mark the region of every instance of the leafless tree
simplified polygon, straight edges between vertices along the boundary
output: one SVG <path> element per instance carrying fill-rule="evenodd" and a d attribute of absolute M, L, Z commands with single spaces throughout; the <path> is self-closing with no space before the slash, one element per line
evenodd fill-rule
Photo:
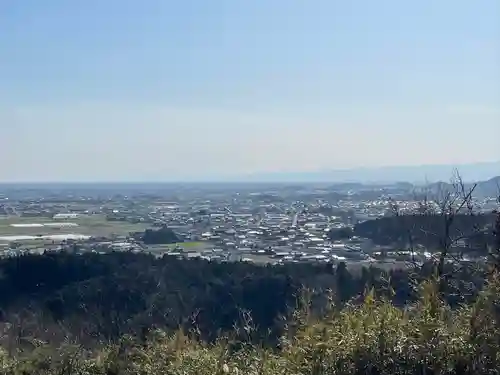
<path fill-rule="evenodd" d="M 391 201 L 391 209 L 394 215 L 399 216 L 404 223 L 407 239 L 408 249 L 411 253 L 411 259 L 408 263 L 411 280 L 417 279 L 412 271 L 418 272 L 423 264 L 415 257 L 418 238 L 432 239 L 429 243 L 435 244 L 436 250 L 431 259 L 434 263 L 436 280 L 441 293 L 450 292 L 456 283 L 465 281 L 456 280 L 452 278 L 466 267 L 474 267 L 474 262 L 464 262 L 465 251 L 470 251 L 468 240 L 483 233 L 485 229 L 476 224 L 476 220 L 463 220 L 465 216 L 474 216 L 479 215 L 473 197 L 477 184 L 466 184 L 456 169 L 449 184 L 434 184 L 434 189 L 429 188 L 429 184 L 423 189 L 416 193 L 414 198 L 417 203 L 411 212 L 403 212 L 397 203 Z M 436 225 L 422 225 L 426 220 L 417 221 L 409 219 L 405 221 L 405 214 L 414 218 L 424 216 L 429 218 L 428 222 L 438 223 Z M 460 221 L 473 224 L 466 226 L 460 225 Z"/>
<path fill-rule="evenodd" d="M 499 208 L 495 212 L 495 222 L 493 230 L 494 239 L 494 243 L 489 252 L 490 262 L 493 271 L 500 272 L 500 187 L 497 187 L 497 201 Z"/>
<path fill-rule="evenodd" d="M 458 245 L 460 241 L 467 239 L 480 229 L 473 225 L 467 232 L 463 232 L 459 226 L 455 226 L 456 231 L 454 231 L 454 225 L 458 215 L 475 215 L 473 199 L 473 193 L 478 184 L 473 185 L 468 189 L 458 171 L 455 172 L 451 182 L 452 188 L 449 190 L 441 191 L 436 201 L 443 224 L 442 228 L 443 232 L 432 234 L 438 237 L 439 251 L 438 256 L 437 275 L 439 279 L 439 286 L 441 291 L 444 292 L 450 274 L 445 272 L 445 266 L 448 259 L 452 260 L 456 266 L 463 260 L 463 250 L 459 253 L 452 253 L 452 249 Z"/>

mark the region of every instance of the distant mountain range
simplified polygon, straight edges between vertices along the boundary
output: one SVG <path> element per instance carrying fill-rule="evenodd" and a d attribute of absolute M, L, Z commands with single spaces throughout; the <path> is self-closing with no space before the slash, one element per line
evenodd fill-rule
<path fill-rule="evenodd" d="M 489 197 L 496 196 L 500 196 L 500 175 L 484 181 L 471 182 L 464 184 L 467 191 L 474 187 L 473 195 L 477 197 L 485 196 Z M 438 192 L 454 191 L 454 188 L 452 184 L 447 182 L 437 182 L 435 183 L 429 184 L 426 188 L 431 191 Z"/>
<path fill-rule="evenodd" d="M 311 183 L 316 182 L 327 182 L 336 183 L 345 182 L 380 183 L 409 182 L 415 184 L 419 184 L 432 183 L 442 181 L 450 181 L 455 170 L 458 170 L 464 181 L 485 181 L 500 175 L 500 161 L 488 162 L 452 165 L 430 165 L 408 166 L 366 167 L 347 169 L 326 170 L 309 172 L 287 172 L 261 173 L 244 176 L 234 180 L 240 182 L 282 182 L 286 183 L 295 182 Z"/>
<path fill-rule="evenodd" d="M 441 182 L 449 182 L 457 169 L 465 182 L 486 181 L 495 176 L 500 176 L 500 161 L 463 164 L 459 164 L 404 166 L 363 167 L 348 169 L 339 169 L 296 172 L 272 172 L 258 173 L 246 175 L 236 174 L 193 176 L 186 178 L 136 182 L 128 181 L 62 182 L 20 182 L 0 183 L 0 188 L 5 187 L 11 189 L 34 189 L 38 188 L 45 189 L 49 187 L 53 189 L 73 187 L 83 187 L 88 188 L 95 185 L 104 190 L 112 190 L 118 187 L 122 188 L 126 186 L 133 190 L 140 189 L 144 190 L 165 189 L 166 184 L 173 186 L 191 184 L 205 185 L 232 184 L 240 185 L 245 184 L 311 184 L 354 184 L 375 185 L 401 183 L 416 185 L 426 185 Z"/>

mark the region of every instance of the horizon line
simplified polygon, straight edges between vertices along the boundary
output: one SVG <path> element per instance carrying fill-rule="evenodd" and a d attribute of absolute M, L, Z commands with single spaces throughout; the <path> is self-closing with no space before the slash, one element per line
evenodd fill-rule
<path fill-rule="evenodd" d="M 319 184 L 328 183 L 332 184 L 351 183 L 369 184 L 398 183 L 404 182 L 408 183 L 437 182 L 444 182 L 441 178 L 434 181 L 428 181 L 424 172 L 421 178 L 409 179 L 397 179 L 392 178 L 386 179 L 364 179 L 355 178 L 341 179 L 331 178 L 305 181 L 300 179 L 294 180 L 290 179 L 284 181 L 276 176 L 277 180 L 267 179 L 266 176 L 289 174 L 307 174 L 322 173 L 351 172 L 371 170 L 375 171 L 383 169 L 391 169 L 406 168 L 410 169 L 429 168 L 442 168 L 449 167 L 451 171 L 456 170 L 460 173 L 460 169 L 464 167 L 471 167 L 481 165 L 491 165 L 500 164 L 500 160 L 484 161 L 454 164 L 449 163 L 433 164 L 397 165 L 367 166 L 360 166 L 345 168 L 321 169 L 302 171 L 262 171 L 224 177 L 218 177 L 214 179 L 208 178 L 204 179 L 190 178 L 170 180 L 136 180 L 132 179 L 100 180 L 89 179 L 85 180 L 14 180 L 0 181 L 0 185 L 11 185 L 20 184 L 29 185 L 40 184 L 44 185 L 57 184 L 181 184 L 192 183 L 190 184 L 210 183 L 214 184 L 221 183 L 234 183 L 279 184 L 314 183 Z M 490 177 L 482 180 L 486 180 L 500 176 L 500 170 Z M 478 179 L 466 179 L 466 182 L 474 182 Z"/>

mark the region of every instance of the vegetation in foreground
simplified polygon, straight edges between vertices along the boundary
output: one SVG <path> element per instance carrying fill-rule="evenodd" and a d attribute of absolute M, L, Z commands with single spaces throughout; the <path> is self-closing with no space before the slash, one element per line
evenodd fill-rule
<path fill-rule="evenodd" d="M 86 353 L 81 347 L 68 344 L 57 349 L 38 344 L 28 355 L 11 358 L 3 351 L 0 356 L 1 371 L 5 374 L 203 374 L 260 374 L 265 375 L 318 374 L 491 374 L 500 371 L 500 278 L 494 274 L 474 303 L 453 310 L 440 299 L 435 282 L 429 281 L 420 284 L 420 299 L 405 308 L 398 308 L 386 300 L 376 298 L 374 290 L 367 291 L 363 302 L 338 309 L 333 305 L 323 317 L 315 320 L 306 305 L 295 313 L 276 349 L 236 342 L 231 335 L 222 337 L 212 344 L 205 344 L 196 339 L 196 331 L 185 334 L 181 331 L 171 335 L 156 330 L 140 341 L 126 336 L 118 343 L 108 346 L 93 354 Z M 250 319 L 244 333 L 250 337 L 254 331 Z"/>

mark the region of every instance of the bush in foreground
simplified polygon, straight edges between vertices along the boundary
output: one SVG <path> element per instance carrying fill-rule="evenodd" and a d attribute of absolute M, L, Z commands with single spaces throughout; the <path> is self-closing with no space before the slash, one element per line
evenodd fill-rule
<path fill-rule="evenodd" d="M 43 346 L 36 347 L 30 354 L 10 359 L 4 352 L 0 357 L 0 371 L 4 374 L 115 374 L 198 374 L 202 375 L 227 374 L 295 375 L 304 374 L 490 374 L 500 372 L 500 278 L 492 275 L 488 284 L 473 304 L 453 309 L 440 300 L 434 282 L 428 281 L 421 285 L 420 300 L 405 308 L 399 308 L 387 301 L 377 299 L 372 290 L 365 293 L 364 303 L 337 309 L 333 306 L 323 318 L 314 318 L 306 309 L 296 312 L 278 348 L 274 350 L 233 342 L 230 337 L 222 337 L 214 344 L 205 344 L 180 331 L 171 337 L 157 330 L 145 341 L 141 342 L 125 336 L 119 344 L 109 346 L 97 353 L 90 354 L 75 346 L 66 346 L 56 350 Z M 252 335 L 252 327 L 247 327 L 247 334 Z"/>

